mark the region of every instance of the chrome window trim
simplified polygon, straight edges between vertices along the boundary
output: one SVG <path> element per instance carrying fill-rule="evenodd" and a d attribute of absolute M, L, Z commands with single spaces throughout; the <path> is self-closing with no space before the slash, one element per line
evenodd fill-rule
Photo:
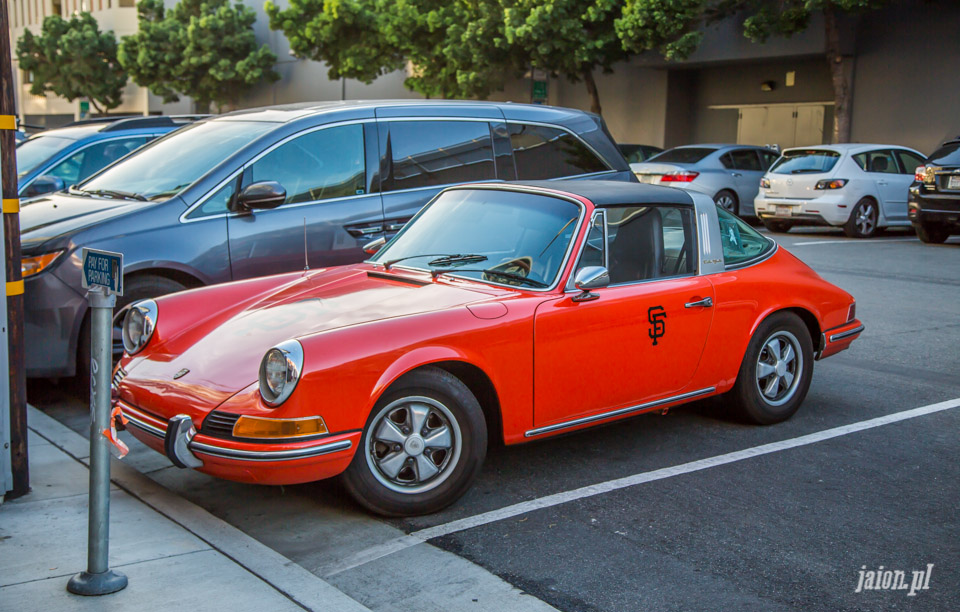
<path fill-rule="evenodd" d="M 609 271 L 607 226 L 606 209 L 601 207 L 595 208 L 583 237 L 580 242 L 575 263 L 568 278 L 564 289 L 564 293 L 581 293 L 574 285 L 575 276 L 583 257 L 588 240 L 597 216 L 603 217 L 603 264 Z"/>
<path fill-rule="evenodd" d="M 772 239 L 765 236 L 774 245 L 772 249 L 753 258 L 745 261 L 734 264 L 725 264 L 724 271 L 730 271 L 743 269 L 760 263 L 772 257 L 779 249 L 779 243 Z"/>
<path fill-rule="evenodd" d="M 272 144 L 244 163 L 231 174 L 230 178 L 225 179 L 201 196 L 194 204 L 189 206 L 179 217 L 180 223 L 186 223 L 232 216 L 241 216 L 247 214 L 231 212 L 188 219 L 186 217 L 195 209 L 201 206 L 224 186 L 266 155 L 289 141 L 311 133 L 331 128 L 357 124 L 376 123 L 374 118 L 342 121 L 315 126 L 305 129 L 290 135 Z M 366 193 L 356 195 L 297 203 L 289 205 L 285 204 L 273 210 L 278 210 L 336 200 L 345 200 L 366 197 L 373 194 Z M 258 211 L 258 214 L 270 211 Z"/>
<path fill-rule="evenodd" d="M 139 134 L 137 135 L 128 135 L 124 136 L 120 135 L 113 137 L 98 140 L 88 143 L 49 163 L 43 167 L 44 172 L 38 174 L 27 183 L 22 186 L 18 187 L 18 192 L 22 191 L 39 178 L 45 175 L 45 172 L 53 167 L 58 165 L 70 157 L 87 149 L 95 145 L 110 142 L 134 138 L 145 138 L 146 140 L 141 146 L 127 153 L 127 156 L 150 142 L 151 137 L 156 138 L 160 135 L 154 134 Z M 101 171 L 98 171 L 88 177 L 83 182 L 92 177 Z"/>
<path fill-rule="evenodd" d="M 525 432 L 524 437 L 528 438 L 565 429 L 629 414 L 635 412 L 686 399 L 690 399 L 711 393 L 715 391 L 715 386 L 701 389 L 681 394 L 628 407 L 579 418 L 555 424 L 532 429 Z"/>
<path fill-rule="evenodd" d="M 510 191 L 552 197 L 565 200 L 575 204 L 578 208 L 577 228 L 581 228 L 585 215 L 586 207 L 580 200 L 565 194 L 532 187 L 505 184 L 462 184 L 449 190 L 479 190 Z M 511 289 L 541 293 L 553 292 L 560 284 L 563 273 L 570 259 L 576 241 L 572 237 L 551 286 L 545 288 L 529 287 L 505 284 L 478 278 L 454 274 L 453 272 L 445 272 L 442 276 L 497 286 Z M 432 270 L 400 265 L 390 267 L 411 271 L 430 274 Z M 404 229 L 410 226 L 413 220 L 425 211 L 435 200 L 424 206 L 411 221 L 404 225 Z M 368 259 L 366 263 L 383 266 L 380 261 L 372 261 Z M 399 232 L 393 240 L 400 236 Z M 382 248 L 378 255 L 386 249 Z"/>

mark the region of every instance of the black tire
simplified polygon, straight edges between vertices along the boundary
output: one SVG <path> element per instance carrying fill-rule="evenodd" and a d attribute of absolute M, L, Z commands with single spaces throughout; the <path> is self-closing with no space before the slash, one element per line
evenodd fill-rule
<path fill-rule="evenodd" d="M 812 376 L 813 364 L 813 346 L 809 331 L 801 319 L 791 312 L 780 312 L 773 314 L 761 323 L 749 344 L 733 388 L 727 395 L 730 406 L 738 416 L 749 422 L 762 425 L 775 424 L 789 419 L 797 410 L 808 392 Z M 761 363 L 769 367 L 771 359 L 778 362 L 771 373 L 764 377 L 759 370 Z M 779 341 L 780 354 L 775 359 L 770 343 L 775 339 Z M 790 360 L 786 351 L 788 344 L 795 356 Z M 792 374 L 793 378 L 788 382 L 786 374 Z M 782 361 L 783 373 L 779 370 Z M 796 363 L 798 355 L 801 363 Z"/>
<path fill-rule="evenodd" d="M 118 296 L 114 310 L 113 347 L 113 365 L 117 363 L 123 352 L 120 330 L 123 318 L 121 314 L 124 308 L 132 303 L 145 299 L 152 298 L 184 290 L 188 288 L 180 282 L 161 276 L 149 274 L 145 274 L 124 279 L 124 296 Z M 83 322 L 78 340 L 77 369 L 77 376 L 81 384 L 88 384 L 90 369 L 90 318 L 88 313 Z"/>
<path fill-rule="evenodd" d="M 764 226 L 765 227 L 772 232 L 777 233 L 787 233 L 793 226 L 793 222 L 769 219 L 762 219 L 761 221 Z"/>
<path fill-rule="evenodd" d="M 927 224 L 915 224 L 914 226 L 917 235 L 922 242 L 932 244 L 942 244 L 949 238 L 950 233 L 945 227 Z"/>
<path fill-rule="evenodd" d="M 865 197 L 858 201 L 851 213 L 850 217 L 843 227 L 845 235 L 852 238 L 870 238 L 876 236 L 878 231 L 879 214 L 879 210 L 877 202 L 870 198 Z"/>
<path fill-rule="evenodd" d="M 715 204 L 735 215 L 739 216 L 740 208 L 738 199 L 736 195 L 733 191 L 726 189 L 722 189 L 713 197 Z"/>
<path fill-rule="evenodd" d="M 346 488 L 357 502 L 372 512 L 386 516 L 411 516 L 437 512 L 454 502 L 467 491 L 482 468 L 487 448 L 487 430 L 483 412 L 476 398 L 465 384 L 446 370 L 426 366 L 402 377 L 382 396 L 370 414 L 353 460 L 341 477 Z M 443 429 L 450 444 L 443 448 Z M 415 417 L 420 421 L 419 431 L 414 431 Z M 438 446 L 430 446 L 431 438 L 438 440 Z M 421 474 L 437 468 L 434 474 Z M 376 439 L 375 432 L 383 434 Z"/>

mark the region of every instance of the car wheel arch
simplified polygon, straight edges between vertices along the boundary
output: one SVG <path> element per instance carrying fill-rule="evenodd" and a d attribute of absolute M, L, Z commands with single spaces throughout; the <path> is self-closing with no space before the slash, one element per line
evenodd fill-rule
<path fill-rule="evenodd" d="M 783 312 L 791 312 L 799 317 L 810 334 L 811 341 L 814 347 L 814 352 L 818 354 L 820 349 L 822 330 L 820 324 L 819 319 L 812 309 L 804 306 L 796 305 L 787 307 L 773 308 L 767 310 L 755 320 L 748 337 L 748 343 L 763 323 L 771 317 Z M 738 362 L 737 366 L 739 370 L 740 365 Z"/>
<path fill-rule="evenodd" d="M 460 351 L 451 347 L 421 347 L 405 354 L 384 371 L 374 388 L 369 400 L 368 412 L 372 410 L 379 398 L 403 378 L 420 369 L 431 367 L 442 369 L 456 377 L 467 386 L 477 399 L 483 410 L 488 429 L 488 439 L 502 442 L 503 438 L 502 418 L 499 395 L 493 382 L 486 370 Z"/>

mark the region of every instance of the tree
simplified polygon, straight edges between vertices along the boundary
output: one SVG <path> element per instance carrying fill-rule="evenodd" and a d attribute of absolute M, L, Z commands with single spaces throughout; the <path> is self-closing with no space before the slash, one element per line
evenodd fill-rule
<path fill-rule="evenodd" d="M 409 65 L 410 74 L 404 83 L 408 88 L 429 97 L 485 97 L 503 82 L 504 77 L 519 70 L 503 32 L 503 11 L 498 0 L 291 0 L 288 9 L 281 9 L 270 0 L 265 5 L 272 29 L 284 31 L 296 56 L 327 63 L 329 79 L 350 78 L 369 83 L 380 76 Z"/>
<path fill-rule="evenodd" d="M 33 74 L 33 82 L 30 90 L 33 95 L 43 95 L 49 91 L 70 101 L 86 97 L 99 113 L 106 113 L 122 103 L 122 91 L 127 82 L 127 75 L 118 61 L 117 42 L 113 31 L 101 32 L 95 19 L 88 13 L 78 13 L 67 21 L 56 15 L 49 16 L 43 22 L 40 36 L 36 36 L 27 29 L 18 42 L 16 51 L 20 68 Z"/>
<path fill-rule="evenodd" d="M 616 20 L 620 17 L 623 3 L 619 0 L 515 0 L 505 9 L 507 42 L 519 46 L 519 51 L 532 67 L 562 75 L 572 82 L 584 81 L 591 100 L 591 111 L 600 115 L 602 109 L 598 90 L 592 73 L 597 69 L 609 74 L 614 63 L 627 59 L 628 55 L 615 29 Z"/>
<path fill-rule="evenodd" d="M 807 29 L 812 13 L 819 11 L 823 14 L 825 31 L 825 54 L 830 69 L 835 101 L 833 142 L 846 142 L 850 139 L 851 101 L 847 62 L 841 51 L 841 30 L 838 24 L 839 15 L 881 8 L 888 0 L 626 0 L 621 19 L 617 23 L 617 31 L 626 50 L 636 52 L 657 48 L 669 59 L 685 59 L 697 48 L 702 37 L 700 30 L 703 25 L 738 16 L 743 18 L 743 31 L 745 36 L 754 42 L 763 43 L 772 35 L 789 36 Z"/>
<path fill-rule="evenodd" d="M 242 4 L 230 5 L 229 0 L 182 0 L 167 12 L 161 0 L 142 0 L 138 4 L 139 27 L 137 33 L 122 39 L 118 58 L 137 84 L 147 87 L 166 102 L 178 101 L 180 94 L 193 98 L 199 111 L 207 111 L 213 103 L 220 112 L 226 107 L 235 107 L 242 95 L 263 81 L 276 81 L 280 77 L 272 68 L 277 59 L 266 45 L 257 46 L 252 27 L 256 19 L 256 12 Z"/>

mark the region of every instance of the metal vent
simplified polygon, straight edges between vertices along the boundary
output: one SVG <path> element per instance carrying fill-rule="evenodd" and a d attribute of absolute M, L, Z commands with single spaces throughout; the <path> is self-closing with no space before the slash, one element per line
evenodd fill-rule
<path fill-rule="evenodd" d="M 218 411 L 213 411 L 203 421 L 200 433 L 216 437 L 225 438 L 232 438 L 233 427 L 241 415 Z"/>
<path fill-rule="evenodd" d="M 113 390 L 119 390 L 119 386 L 123 379 L 127 376 L 127 372 L 123 368 L 118 366 L 115 372 L 113 377 L 111 386 Z"/>

